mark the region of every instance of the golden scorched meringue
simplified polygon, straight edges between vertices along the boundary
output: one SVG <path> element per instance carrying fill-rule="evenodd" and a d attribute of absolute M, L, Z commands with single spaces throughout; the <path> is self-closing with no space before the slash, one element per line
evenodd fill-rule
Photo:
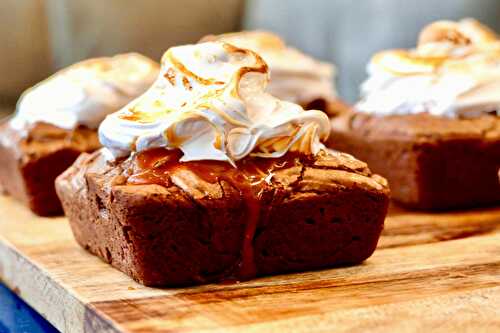
<path fill-rule="evenodd" d="M 362 100 L 355 106 L 358 111 L 384 115 L 397 114 L 408 114 L 424 112 L 439 116 L 460 117 L 473 117 L 500 110 L 500 41 L 494 32 L 472 19 L 465 19 L 457 22 L 441 21 L 430 24 L 421 31 L 417 48 L 409 50 L 393 50 L 381 52 L 374 56 L 368 66 L 369 78 L 362 84 Z"/>
<path fill-rule="evenodd" d="M 202 40 L 214 40 L 226 42 L 241 48 L 249 49 L 259 54 L 265 60 L 269 67 L 271 79 L 267 87 L 267 92 L 281 99 L 303 105 L 307 105 L 312 102 L 319 99 L 327 101 L 334 100 L 337 96 L 336 90 L 333 82 L 335 73 L 335 69 L 333 65 L 328 63 L 319 61 L 305 54 L 294 48 L 287 46 L 283 40 L 278 36 L 272 33 L 265 31 L 244 31 L 242 32 L 230 33 L 217 36 L 207 36 Z"/>
<path fill-rule="evenodd" d="M 252 51 L 238 48 L 224 42 L 210 42 L 171 48 L 163 55 L 161 72 L 157 80 L 148 91 L 119 111 L 107 117 L 101 125 L 99 131 L 101 142 L 114 157 L 122 156 L 156 147 L 182 150 L 184 154 L 181 161 L 204 160 L 220 160 L 232 163 L 249 155 L 272 158 L 282 156 L 288 151 L 295 151 L 314 155 L 325 146 L 320 142 L 329 136 L 329 119 L 323 112 L 314 110 L 306 111 L 299 105 L 280 100 L 264 92 L 269 76 L 268 66 L 262 58 Z"/>
<path fill-rule="evenodd" d="M 18 102 L 15 116 L 11 119 L 11 123 L 14 128 L 24 128 L 37 122 L 45 122 L 64 129 L 72 129 L 79 125 L 97 129 L 102 120 L 109 114 L 118 110 L 146 91 L 156 79 L 160 65 L 146 57 L 136 53 L 128 53 L 115 56 L 89 59 L 75 64 L 58 72 L 24 92 Z"/>

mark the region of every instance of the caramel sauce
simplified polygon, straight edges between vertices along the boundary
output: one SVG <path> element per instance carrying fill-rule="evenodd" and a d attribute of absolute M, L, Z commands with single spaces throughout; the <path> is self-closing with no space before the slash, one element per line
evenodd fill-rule
<path fill-rule="evenodd" d="M 212 184 L 225 181 L 238 190 L 246 206 L 246 222 L 240 261 L 237 267 L 233 273 L 236 280 L 245 280 L 255 277 L 256 273 L 254 254 L 253 241 L 261 212 L 261 195 L 266 186 L 271 180 L 274 172 L 278 170 L 291 167 L 297 164 L 300 158 L 299 154 L 289 154 L 281 158 L 247 158 L 237 163 L 237 168 L 226 162 L 218 161 L 202 161 L 180 162 L 182 155 L 181 150 L 169 150 L 162 148 L 155 148 L 137 154 L 135 158 L 135 165 L 133 174 L 128 179 L 128 184 L 134 185 L 145 184 L 156 184 L 169 187 L 172 183 L 169 175 L 176 170 L 184 169 L 190 171 L 205 181 Z"/>

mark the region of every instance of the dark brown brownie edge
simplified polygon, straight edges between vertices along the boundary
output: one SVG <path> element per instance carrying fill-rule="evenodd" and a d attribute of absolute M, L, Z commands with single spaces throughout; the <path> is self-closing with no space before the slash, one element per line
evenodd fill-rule
<path fill-rule="evenodd" d="M 187 189 L 180 186 L 165 187 L 157 185 L 123 185 L 124 179 L 120 166 L 107 165 L 99 151 L 91 155 L 82 155 L 75 164 L 57 179 L 56 187 L 77 242 L 86 249 L 143 284 L 150 286 L 177 286 L 198 284 L 222 280 L 229 277 L 239 261 L 245 227 L 245 205 L 238 191 L 223 181 L 218 184 L 204 184 L 201 192 L 196 188 L 200 183 L 189 175 L 175 174 L 180 183 L 194 184 Z M 389 199 L 385 180 L 370 173 L 365 164 L 342 155 L 338 160 L 313 166 L 287 170 L 276 174 L 276 184 L 263 194 L 263 207 L 253 243 L 258 276 L 324 268 L 339 265 L 359 263 L 369 257 L 375 249 L 383 226 Z"/>
<path fill-rule="evenodd" d="M 0 188 L 7 194 L 26 204 L 34 213 L 40 216 L 54 216 L 63 214 L 62 207 L 56 193 L 54 184 L 56 177 L 68 168 L 74 162 L 81 152 L 90 151 L 98 149 L 96 132 L 86 129 L 79 129 L 72 131 L 68 131 L 44 124 L 33 128 L 25 137 L 5 123 L 0 128 Z"/>
<path fill-rule="evenodd" d="M 386 122 L 382 119 L 365 125 L 361 121 L 358 125 L 351 114 L 342 119 L 334 120 L 329 143 L 329 147 L 348 153 L 367 162 L 372 170 L 387 178 L 391 189 L 391 197 L 402 205 L 412 209 L 431 210 L 443 210 L 469 208 L 493 205 L 500 203 L 500 186 L 498 182 L 498 170 L 500 166 L 500 136 L 498 130 L 499 120 L 490 121 L 492 119 L 466 121 L 439 119 L 433 119 L 429 116 L 412 117 L 405 120 L 403 115 L 396 121 Z M 454 131 L 455 124 L 461 125 Z M 405 136 L 400 134 L 406 130 Z M 419 120 L 425 120 L 419 125 Z"/>

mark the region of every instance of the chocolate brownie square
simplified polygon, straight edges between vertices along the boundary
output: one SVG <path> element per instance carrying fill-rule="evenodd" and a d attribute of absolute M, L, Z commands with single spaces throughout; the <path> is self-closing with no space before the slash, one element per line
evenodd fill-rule
<path fill-rule="evenodd" d="M 23 202 L 35 213 L 41 216 L 50 216 L 63 214 L 62 207 L 56 194 L 54 184 L 55 178 L 70 166 L 82 152 L 90 152 L 99 148 L 99 144 L 96 131 L 81 127 L 71 130 L 66 130 L 44 123 L 38 123 L 26 130 L 18 130 L 11 127 L 8 120 L 0 125 L 0 185 L 0 189 L 5 193 Z"/>
<path fill-rule="evenodd" d="M 500 200 L 500 187 L 497 173 L 500 166 L 500 119 L 494 115 L 486 115 L 475 118 L 450 118 L 433 116 L 425 113 L 410 115 L 379 116 L 355 112 L 351 112 L 332 119 L 332 133 L 329 139 L 329 147 L 349 153 L 367 162 L 372 170 L 388 179 L 393 199 L 409 208 L 435 210 L 466 208 L 499 204 Z"/>
<path fill-rule="evenodd" d="M 143 284 L 150 286 L 171 286 L 190 285 L 234 279 L 240 280 L 265 275 L 325 268 L 340 265 L 359 263 L 371 256 L 376 247 L 383 225 L 389 201 L 389 192 L 385 179 L 371 173 L 365 164 L 346 154 L 322 151 L 317 157 L 295 155 L 277 159 L 273 168 L 252 184 L 256 197 L 250 198 L 244 187 L 236 185 L 235 180 L 244 176 L 240 170 L 269 162 L 256 158 L 247 158 L 234 170 L 227 162 L 199 161 L 169 165 L 168 155 L 154 160 L 146 170 L 137 167 L 142 153 L 117 162 L 107 162 L 105 149 L 91 154 L 84 154 L 56 180 L 56 188 L 76 239 L 81 246 Z"/>

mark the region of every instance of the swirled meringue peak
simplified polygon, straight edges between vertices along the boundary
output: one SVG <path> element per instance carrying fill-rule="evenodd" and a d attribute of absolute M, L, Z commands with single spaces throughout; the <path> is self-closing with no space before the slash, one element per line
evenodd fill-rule
<path fill-rule="evenodd" d="M 208 42 L 171 48 L 163 55 L 161 72 L 157 80 L 148 91 L 119 111 L 108 116 L 100 126 L 99 133 L 101 142 L 115 158 L 156 147 L 182 150 L 183 154 L 181 161 L 206 160 L 220 160 L 232 163 L 249 155 L 272 158 L 282 156 L 288 151 L 295 151 L 307 154 L 315 154 L 324 147 L 320 141 L 326 139 L 329 133 L 329 119 L 322 111 L 305 111 L 299 105 L 280 100 L 264 92 L 268 79 L 268 67 L 261 57 L 252 51 L 238 48 L 224 42 Z"/>
<path fill-rule="evenodd" d="M 64 129 L 72 129 L 79 125 L 97 129 L 102 120 L 109 114 L 118 110 L 147 90 L 155 80 L 159 71 L 159 65 L 155 62 L 144 56 L 134 53 L 128 53 L 115 56 L 89 59 L 75 64 L 58 72 L 24 92 L 17 104 L 17 111 L 10 124 L 15 128 L 23 128 L 37 122 L 49 123 Z"/>
<path fill-rule="evenodd" d="M 361 86 L 362 100 L 355 106 L 358 111 L 382 115 L 401 114 L 427 113 L 438 116 L 467 118 L 480 116 L 486 113 L 500 114 L 500 41 L 494 32 L 473 19 L 465 19 L 457 22 L 441 21 L 430 24 L 421 31 L 417 47 L 410 50 L 390 50 L 375 54 L 368 66 L 369 79 Z"/>
<path fill-rule="evenodd" d="M 328 101 L 335 99 L 337 95 L 333 81 L 335 73 L 335 69 L 333 65 L 329 63 L 319 61 L 305 54 L 294 48 L 287 46 L 283 40 L 278 36 L 270 32 L 264 31 L 244 31 L 214 36 L 208 36 L 201 40 L 211 41 L 212 40 L 226 42 L 241 48 L 248 49 L 258 53 L 266 62 L 269 65 L 271 78 L 266 90 L 272 95 L 284 100 L 304 105 L 306 105 L 317 99 L 322 99 Z"/>

